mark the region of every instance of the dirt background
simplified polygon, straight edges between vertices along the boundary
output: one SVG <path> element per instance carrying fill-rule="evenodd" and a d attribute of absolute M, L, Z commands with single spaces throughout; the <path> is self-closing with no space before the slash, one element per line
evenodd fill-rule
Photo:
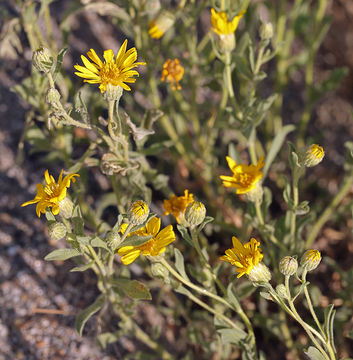
<path fill-rule="evenodd" d="M 0 359 L 24 359 L 28 360 L 45 359 L 99 359 L 103 360 L 124 358 L 124 354 L 134 352 L 135 344 L 130 338 L 123 338 L 118 344 L 103 351 L 95 343 L 94 337 L 96 326 L 95 320 L 90 320 L 85 331 L 85 337 L 79 337 L 74 330 L 74 321 L 76 313 L 92 302 L 97 294 L 94 275 L 89 272 L 75 274 L 69 272 L 70 265 L 66 263 L 43 261 L 44 256 L 53 250 L 54 246 L 64 246 L 64 244 L 49 242 L 44 220 L 36 218 L 33 208 L 20 209 L 20 204 L 34 196 L 36 183 L 40 182 L 45 168 L 39 157 L 27 154 L 24 162 L 20 166 L 15 162 L 18 143 L 22 133 L 26 112 L 30 107 L 9 90 L 29 73 L 31 53 L 23 36 L 24 56 L 16 60 L 0 60 L 0 250 Z M 319 174 L 330 195 L 334 195 L 343 176 L 344 151 L 343 142 L 353 139 L 353 130 L 351 113 L 353 100 L 353 2 L 349 0 L 335 0 L 330 3 L 328 11 L 333 16 L 333 22 L 316 59 L 315 74 L 316 82 L 326 77 L 328 71 L 338 66 L 349 67 L 349 73 L 338 90 L 327 95 L 316 107 L 313 114 L 312 131 L 319 129 L 322 133 L 324 147 L 327 155 Z M 327 225 L 320 235 L 317 245 L 327 255 L 338 260 L 347 268 L 352 267 L 353 249 L 351 232 L 352 220 L 338 228 Z M 99 46 L 109 48 L 117 44 L 112 27 L 95 14 L 84 14 L 79 16 L 77 23 L 84 26 L 90 24 L 92 33 L 97 30 L 103 40 Z M 85 38 L 77 25 L 70 38 L 70 42 L 77 53 L 86 51 Z M 325 275 L 325 283 L 340 280 L 338 275 L 329 271 L 326 266 L 315 279 L 321 281 Z M 303 77 L 299 74 L 291 85 L 303 92 Z M 335 288 L 330 287 L 329 297 L 321 301 L 335 301 Z M 5 1 L 0 5 L 16 11 L 10 1 Z M 342 349 L 342 355 L 349 355 L 348 342 L 347 347 Z M 288 112 L 292 102 L 287 97 Z M 174 344 L 171 340 L 168 348 L 173 349 Z M 93 39 L 92 47 L 99 41 Z M 67 62 L 72 60 L 69 55 Z"/>

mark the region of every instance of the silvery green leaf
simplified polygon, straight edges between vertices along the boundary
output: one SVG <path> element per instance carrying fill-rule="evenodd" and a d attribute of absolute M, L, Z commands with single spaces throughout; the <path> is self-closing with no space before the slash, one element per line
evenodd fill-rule
<path fill-rule="evenodd" d="M 310 346 L 306 352 L 304 350 L 305 355 L 311 360 L 324 360 L 326 359 L 320 351 L 316 348 L 312 346 Z"/>
<path fill-rule="evenodd" d="M 95 301 L 94 303 L 93 303 L 81 312 L 79 314 L 76 319 L 75 323 L 75 327 L 77 332 L 80 336 L 82 336 L 82 332 L 85 325 L 88 319 L 98 311 L 100 310 L 103 305 L 105 301 L 105 297 L 102 293 Z"/>
<path fill-rule="evenodd" d="M 66 249 L 57 249 L 48 254 L 44 259 L 48 261 L 61 260 L 65 260 L 76 256 L 80 256 L 81 254 L 78 250 L 74 249 L 70 249 L 64 248 Z"/>

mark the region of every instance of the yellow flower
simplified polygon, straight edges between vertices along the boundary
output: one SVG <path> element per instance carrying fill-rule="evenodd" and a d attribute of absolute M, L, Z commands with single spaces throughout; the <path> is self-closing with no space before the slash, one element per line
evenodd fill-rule
<path fill-rule="evenodd" d="M 99 87 L 102 93 L 106 91 L 108 84 L 115 86 L 119 86 L 126 90 L 130 91 L 131 89 L 126 83 L 135 83 L 136 79 L 133 76 L 140 76 L 137 71 L 132 69 L 140 65 L 146 65 L 146 62 L 135 62 L 137 58 L 137 52 L 135 48 L 132 48 L 126 51 L 127 45 L 127 40 L 125 40 L 118 53 L 115 61 L 113 50 L 105 50 L 103 56 L 105 61 L 103 63 L 92 48 L 87 54 L 89 58 L 94 62 L 92 64 L 85 56 L 81 55 L 84 66 L 76 65 L 73 67 L 80 72 L 75 72 L 76 75 L 85 79 L 84 81 L 92 84 L 99 83 Z"/>
<path fill-rule="evenodd" d="M 256 185 L 261 179 L 263 175 L 260 169 L 265 165 L 263 162 L 263 157 L 261 157 L 256 165 L 251 164 L 251 165 L 240 164 L 236 164 L 236 162 L 228 156 L 226 158 L 229 167 L 233 174 L 232 176 L 219 176 L 222 180 L 225 187 L 236 187 L 236 194 L 244 194 L 249 192 L 255 189 Z"/>
<path fill-rule="evenodd" d="M 73 183 L 77 180 L 74 178 L 80 176 L 77 174 L 70 174 L 66 175 L 64 179 L 62 179 L 63 171 L 62 169 L 57 183 L 51 174 L 50 176 L 48 170 L 46 170 L 44 175 L 45 177 L 46 184 L 44 187 L 41 183 L 37 184 L 37 194 L 34 199 L 26 202 L 21 205 L 23 207 L 28 205 L 37 203 L 36 210 L 37 216 L 40 217 L 41 213 L 45 213 L 47 207 L 52 207 L 52 212 L 55 216 L 59 213 L 60 207 L 60 203 L 66 198 L 67 188 L 70 188 L 71 179 Z"/>
<path fill-rule="evenodd" d="M 164 29 L 160 29 L 157 23 L 153 20 L 149 22 L 149 30 L 148 32 L 151 37 L 152 38 L 157 39 L 161 38 L 164 34 L 165 30 Z"/>
<path fill-rule="evenodd" d="M 245 13 L 245 11 L 242 11 L 237 15 L 230 21 L 228 21 L 227 14 L 224 12 L 217 12 L 212 7 L 211 12 L 211 20 L 212 26 L 211 30 L 220 36 L 224 35 L 228 35 L 234 33 L 236 30 L 238 26 L 240 20 L 243 16 Z"/>
<path fill-rule="evenodd" d="M 259 248 L 260 242 L 253 238 L 250 239 L 250 242 L 248 242 L 243 245 L 237 238 L 233 236 L 232 239 L 233 244 L 233 248 L 226 250 L 224 256 L 220 257 L 221 260 L 226 261 L 237 267 L 237 271 L 238 273 L 237 278 L 239 278 L 245 274 L 249 275 L 254 268 L 257 267 L 263 258 L 263 254 L 261 254 L 261 249 Z"/>
<path fill-rule="evenodd" d="M 156 39 L 157 39 L 161 38 L 164 34 L 174 23 L 174 16 L 172 13 L 163 10 L 155 19 L 150 21 L 149 24 L 149 30 L 148 32 L 151 38 Z"/>
<path fill-rule="evenodd" d="M 139 246 L 126 246 L 122 247 L 118 250 L 118 254 L 122 256 L 121 260 L 124 265 L 129 265 L 141 254 L 145 256 L 156 256 L 165 252 L 167 245 L 176 240 L 172 225 L 169 225 L 160 231 L 161 222 L 160 218 L 152 218 L 143 228 L 129 234 L 128 236 L 132 235 L 145 236 L 151 235 L 153 236 L 150 240 L 143 244 Z M 121 226 L 121 232 L 124 233 L 128 225 L 123 223 Z"/>
<path fill-rule="evenodd" d="M 325 154 L 325 153 L 322 147 L 316 144 L 313 144 L 309 147 L 308 147 L 305 153 L 304 162 L 304 166 L 311 167 L 318 165 L 323 159 Z"/>
<path fill-rule="evenodd" d="M 164 211 L 163 216 L 165 215 L 172 214 L 176 219 L 179 224 L 180 224 L 183 217 L 186 209 L 188 205 L 194 201 L 192 192 L 190 195 L 188 190 L 185 190 L 183 196 L 178 197 L 173 194 L 170 199 L 171 200 L 164 200 L 164 204 L 165 212 Z"/>
<path fill-rule="evenodd" d="M 161 80 L 163 82 L 166 80 L 171 83 L 172 87 L 173 90 L 177 89 L 180 90 L 181 88 L 179 81 L 183 78 L 184 72 L 184 68 L 180 63 L 178 59 L 170 60 L 169 58 L 163 65 Z"/>

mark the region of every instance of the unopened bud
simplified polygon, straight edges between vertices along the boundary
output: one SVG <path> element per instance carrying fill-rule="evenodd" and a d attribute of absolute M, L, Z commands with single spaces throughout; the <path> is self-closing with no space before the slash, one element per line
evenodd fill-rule
<path fill-rule="evenodd" d="M 206 209 L 203 203 L 196 201 L 191 202 L 186 208 L 184 216 L 185 216 L 185 219 L 190 226 L 196 226 L 202 223 L 202 222 L 205 218 L 206 213 Z"/>
<path fill-rule="evenodd" d="M 260 282 L 269 282 L 271 278 L 271 274 L 267 266 L 261 262 L 257 264 L 259 265 L 254 266 L 250 273 L 248 275 L 249 280 L 255 283 Z"/>
<path fill-rule="evenodd" d="M 169 273 L 168 269 L 164 268 L 166 267 L 160 263 L 156 262 L 151 264 L 151 271 L 152 275 L 162 280 L 167 284 L 171 283 L 170 282 Z"/>
<path fill-rule="evenodd" d="M 129 224 L 136 225 L 140 225 L 144 223 L 147 219 L 149 214 L 149 208 L 147 204 L 143 201 L 142 200 L 138 200 L 138 201 L 133 202 L 130 207 L 128 212 L 128 216 Z"/>
<path fill-rule="evenodd" d="M 73 209 L 74 205 L 72 201 L 67 197 L 64 198 L 64 199 L 59 202 L 59 215 L 66 219 L 70 219 L 72 216 Z"/>
<path fill-rule="evenodd" d="M 319 251 L 317 250 L 311 249 L 313 250 L 307 250 L 303 255 L 301 259 L 301 263 L 300 263 L 304 270 L 311 271 L 317 268 L 321 260 L 321 255 Z"/>
<path fill-rule="evenodd" d="M 49 73 L 52 68 L 53 64 L 53 58 L 51 54 L 50 50 L 44 47 L 42 47 L 34 51 L 32 58 L 32 62 L 36 69 L 40 71 L 41 72 Z"/>
<path fill-rule="evenodd" d="M 121 242 L 121 239 L 120 234 L 114 231 L 108 231 L 105 237 L 105 241 L 106 241 L 108 247 L 114 252 L 117 248 Z"/>
<path fill-rule="evenodd" d="M 115 86 L 110 83 L 109 83 L 106 88 L 106 90 L 104 93 L 104 98 L 108 101 L 119 101 L 123 93 L 123 88 L 120 86 L 119 85 Z"/>
<path fill-rule="evenodd" d="M 272 23 L 268 22 L 269 23 L 263 23 L 260 27 L 260 36 L 261 40 L 268 40 L 272 38 L 273 36 L 273 27 Z"/>
<path fill-rule="evenodd" d="M 50 238 L 54 240 L 59 240 L 65 237 L 67 230 L 66 226 L 63 223 L 59 222 L 52 222 L 54 223 L 50 224 L 48 229 Z"/>
<path fill-rule="evenodd" d="M 307 147 L 305 151 L 304 152 L 303 161 L 303 165 L 307 167 L 313 167 L 319 164 L 323 159 L 325 155 L 325 153 L 322 147 L 316 144 L 310 145 L 312 146 Z"/>
<path fill-rule="evenodd" d="M 46 102 L 49 104 L 53 105 L 60 101 L 61 96 L 59 92 L 59 91 L 54 88 L 50 88 L 47 93 L 46 96 Z"/>
<path fill-rule="evenodd" d="M 279 265 L 279 269 L 282 274 L 286 276 L 291 276 L 295 274 L 298 268 L 298 264 L 297 260 L 293 257 L 289 256 L 285 256 L 280 262 Z"/>

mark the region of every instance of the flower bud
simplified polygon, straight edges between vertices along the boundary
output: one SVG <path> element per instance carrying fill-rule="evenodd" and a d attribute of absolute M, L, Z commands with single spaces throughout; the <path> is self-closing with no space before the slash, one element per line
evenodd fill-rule
<path fill-rule="evenodd" d="M 263 188 L 261 182 L 257 182 L 259 183 L 256 183 L 255 188 L 248 192 L 244 194 L 247 201 L 256 202 L 260 202 L 261 204 L 263 197 Z"/>
<path fill-rule="evenodd" d="M 297 260 L 293 257 L 289 256 L 284 256 L 286 257 L 282 258 L 279 264 L 279 269 L 282 274 L 286 276 L 291 276 L 295 274 L 298 268 L 298 264 Z"/>
<path fill-rule="evenodd" d="M 32 61 L 34 67 L 41 72 L 49 73 L 53 65 L 53 58 L 51 54 L 50 50 L 44 47 L 42 47 L 33 52 Z"/>
<path fill-rule="evenodd" d="M 259 262 L 258 265 L 254 266 L 251 271 L 248 275 L 249 280 L 256 283 L 259 282 L 269 282 L 271 278 L 271 274 L 267 266 L 261 262 Z"/>
<path fill-rule="evenodd" d="M 317 165 L 323 160 L 325 153 L 322 147 L 316 144 L 311 145 L 311 146 L 306 148 L 304 153 L 303 160 L 303 165 L 307 167 L 312 167 Z"/>
<path fill-rule="evenodd" d="M 167 11 L 163 10 L 154 20 L 150 21 L 149 26 L 149 34 L 153 39 L 157 39 L 161 38 L 168 29 L 171 28 L 174 23 L 175 19 L 174 15 L 171 13 Z"/>
<path fill-rule="evenodd" d="M 201 224 L 205 217 L 206 213 L 206 209 L 203 203 L 196 201 L 191 202 L 186 208 L 184 216 L 185 216 L 185 219 L 189 225 L 190 226 L 196 226 L 200 224 Z"/>
<path fill-rule="evenodd" d="M 53 105 L 60 101 L 61 96 L 59 92 L 59 91 L 54 88 L 50 88 L 47 92 L 46 97 L 46 102 L 49 104 Z"/>
<path fill-rule="evenodd" d="M 170 283 L 169 272 L 161 263 L 156 262 L 151 264 L 151 269 L 152 275 L 160 279 L 166 283 L 167 284 L 169 284 Z"/>
<path fill-rule="evenodd" d="M 136 225 L 140 225 L 144 223 L 147 219 L 149 214 L 149 208 L 147 204 L 143 201 L 142 200 L 138 200 L 134 202 L 133 202 L 130 207 L 128 212 L 128 216 L 129 224 Z"/>
<path fill-rule="evenodd" d="M 268 22 L 269 23 L 263 23 L 260 27 L 260 32 L 259 30 L 261 40 L 268 40 L 272 38 L 273 36 L 273 27 L 272 23 Z"/>
<path fill-rule="evenodd" d="M 106 233 L 105 240 L 106 242 L 108 247 L 114 252 L 117 248 L 121 242 L 121 239 L 120 234 L 114 231 L 109 231 Z"/>
<path fill-rule="evenodd" d="M 50 238 L 54 240 L 59 240 L 65 237 L 65 236 L 67 232 L 66 226 L 63 223 L 59 222 L 52 222 L 54 223 L 50 224 L 48 229 Z"/>
<path fill-rule="evenodd" d="M 64 199 L 59 202 L 59 215 L 66 219 L 70 219 L 72 216 L 73 209 L 74 205 L 72 201 L 67 197 L 64 198 Z"/>
<path fill-rule="evenodd" d="M 276 286 L 276 292 L 282 299 L 286 299 L 288 296 L 286 288 L 284 284 L 280 284 Z"/>
<path fill-rule="evenodd" d="M 303 255 L 301 259 L 301 263 L 300 263 L 304 270 L 311 271 L 317 268 L 321 260 L 321 255 L 319 251 L 314 249 L 310 250 L 307 250 Z"/>
<path fill-rule="evenodd" d="M 123 93 L 123 88 L 120 86 L 119 85 L 115 86 L 110 83 L 109 83 L 106 88 L 106 92 L 105 90 L 104 95 L 105 100 L 110 101 L 119 101 Z"/>

